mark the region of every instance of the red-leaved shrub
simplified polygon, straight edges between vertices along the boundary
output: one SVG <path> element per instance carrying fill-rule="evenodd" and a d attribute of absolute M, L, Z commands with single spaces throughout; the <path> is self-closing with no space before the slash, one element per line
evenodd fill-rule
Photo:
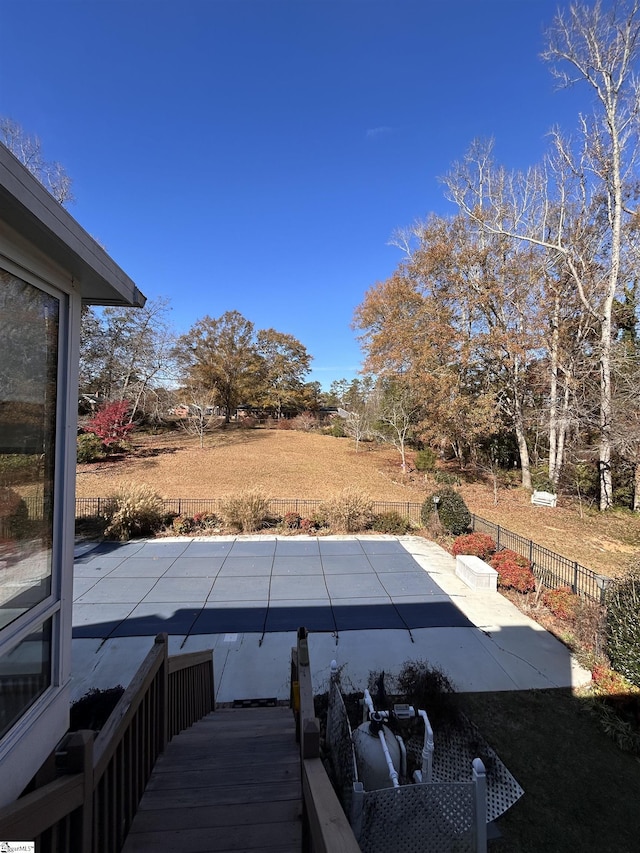
<path fill-rule="evenodd" d="M 130 403 L 124 400 L 104 404 L 95 414 L 93 418 L 86 424 L 86 430 L 98 436 L 106 447 L 124 442 L 136 425 L 129 421 Z"/>
<path fill-rule="evenodd" d="M 476 556 L 483 560 L 487 560 L 496 550 L 496 544 L 492 537 L 487 534 L 481 533 L 472 533 L 458 536 L 453 543 L 452 552 L 454 556 L 463 555 L 471 555 Z"/>
<path fill-rule="evenodd" d="M 531 564 L 529 560 L 516 552 L 509 549 L 504 549 L 497 552 L 491 557 L 490 564 L 494 569 L 498 570 L 500 565 L 505 562 L 512 563 L 523 568 L 531 570 Z"/>
<path fill-rule="evenodd" d="M 301 516 L 295 512 L 291 511 L 286 513 L 283 518 L 283 522 L 285 527 L 291 529 L 299 529 L 301 525 Z"/>
<path fill-rule="evenodd" d="M 503 588 L 512 589 L 524 593 L 535 590 L 535 578 L 532 571 L 530 561 L 513 551 L 506 549 L 495 554 L 490 560 L 490 564 L 498 573 L 498 585 Z"/>
<path fill-rule="evenodd" d="M 542 598 L 543 604 L 550 610 L 552 614 L 558 618 L 573 621 L 576 616 L 579 603 L 579 599 L 568 586 L 564 586 L 545 592 Z"/>
<path fill-rule="evenodd" d="M 612 696 L 637 693 L 638 689 L 619 673 L 601 664 L 597 664 L 592 667 L 592 683 L 595 690 L 596 694 Z"/>

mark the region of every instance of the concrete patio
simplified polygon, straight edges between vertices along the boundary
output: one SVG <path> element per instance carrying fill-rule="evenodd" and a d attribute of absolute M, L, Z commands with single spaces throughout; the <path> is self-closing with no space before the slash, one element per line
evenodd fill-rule
<path fill-rule="evenodd" d="M 472 591 L 455 574 L 455 559 L 437 545 L 418 537 L 363 536 L 321 537 L 234 536 L 203 539 L 178 538 L 102 544 L 78 549 L 74 575 L 72 696 L 77 699 L 91 687 L 103 688 L 128 683 L 159 632 L 168 632 L 170 653 L 214 648 L 217 703 L 289 698 L 289 656 L 297 628 L 304 625 L 310 632 L 314 688 L 319 693 L 327 688 L 332 659 L 342 666 L 344 683 L 361 690 L 372 670 L 395 673 L 406 660 L 423 660 L 444 670 L 459 691 L 490 691 L 579 686 L 590 681 L 590 674 L 573 660 L 567 648 L 498 593 Z"/>

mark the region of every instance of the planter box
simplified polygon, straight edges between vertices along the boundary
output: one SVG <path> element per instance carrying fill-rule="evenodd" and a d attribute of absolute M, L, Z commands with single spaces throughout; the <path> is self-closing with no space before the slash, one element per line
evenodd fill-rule
<path fill-rule="evenodd" d="M 498 572 L 477 556 L 465 555 L 458 555 L 456 558 L 456 575 L 471 589 L 497 592 L 497 586 Z"/>

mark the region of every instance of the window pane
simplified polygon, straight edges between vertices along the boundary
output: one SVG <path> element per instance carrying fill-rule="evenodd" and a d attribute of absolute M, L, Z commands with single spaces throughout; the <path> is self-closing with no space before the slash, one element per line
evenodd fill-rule
<path fill-rule="evenodd" d="M 59 322 L 59 303 L 58 299 L 0 269 L 0 629 L 51 594 L 54 464 Z"/>
<path fill-rule="evenodd" d="M 28 636 L 8 654 L 0 658 L 0 739 L 26 710 L 46 689 L 51 683 L 51 632 L 52 620 L 48 620 L 41 628 Z"/>

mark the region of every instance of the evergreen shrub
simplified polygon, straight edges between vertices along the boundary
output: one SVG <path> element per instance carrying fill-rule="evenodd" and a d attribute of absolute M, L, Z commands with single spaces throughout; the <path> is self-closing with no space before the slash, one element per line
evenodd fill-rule
<path fill-rule="evenodd" d="M 461 480 L 459 476 L 450 473 L 446 471 L 442 471 L 436 470 L 434 473 L 434 479 L 436 483 L 451 486 L 461 486 Z"/>
<path fill-rule="evenodd" d="M 423 472 L 433 472 L 435 469 L 437 458 L 436 452 L 430 446 L 416 452 L 414 463 L 416 470 Z"/>
<path fill-rule="evenodd" d="M 411 522 L 396 511 L 389 511 L 374 515 L 371 524 L 371 528 L 377 532 L 392 535 L 403 535 L 409 532 L 412 527 Z"/>
<path fill-rule="evenodd" d="M 88 432 L 82 434 L 77 437 L 77 462 L 81 464 L 94 462 L 104 459 L 106 455 L 102 440 L 94 433 Z"/>
<path fill-rule="evenodd" d="M 532 486 L 534 490 L 555 493 L 557 488 L 555 484 L 549 479 L 548 467 L 544 467 L 532 468 L 531 475 Z"/>
<path fill-rule="evenodd" d="M 41 463 L 41 456 L 37 454 L 0 454 L 0 484 L 3 486 L 9 486 L 13 484 L 18 484 L 22 485 L 32 482 L 37 482 L 39 478 Z"/>
<path fill-rule="evenodd" d="M 27 504 L 17 491 L 7 487 L 0 487 L 0 520 L 5 530 L 0 530 L 0 535 L 4 535 L 8 532 L 12 538 L 22 538 L 26 533 L 29 522 L 29 516 Z"/>
<path fill-rule="evenodd" d="M 455 489 L 445 486 L 425 499 L 421 511 L 421 521 L 424 526 L 428 526 L 436 516 L 436 505 L 433 498 L 438 496 L 439 500 L 437 506 L 437 517 L 445 530 L 455 535 L 460 535 L 468 532 L 471 522 L 471 514 L 461 495 Z"/>
<path fill-rule="evenodd" d="M 624 576 L 615 580 L 607 591 L 606 640 L 607 653 L 613 668 L 623 675 L 634 685 L 640 686 L 640 566 L 635 566 Z"/>

